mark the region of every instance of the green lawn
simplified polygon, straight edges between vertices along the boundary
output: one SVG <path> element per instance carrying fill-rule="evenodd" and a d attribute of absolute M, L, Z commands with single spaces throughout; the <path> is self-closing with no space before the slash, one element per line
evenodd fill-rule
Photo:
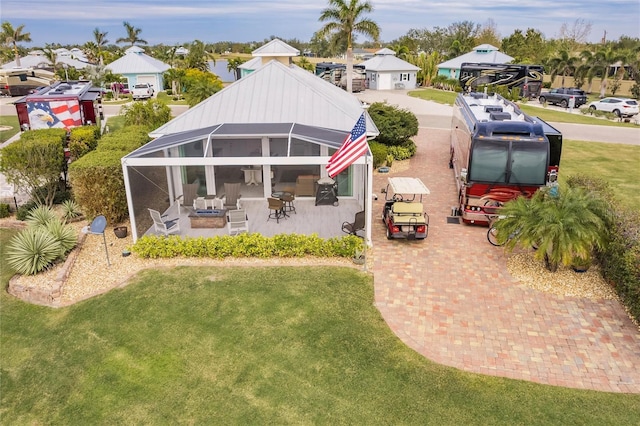
<path fill-rule="evenodd" d="M 638 192 L 640 177 L 640 146 L 567 140 L 563 144 L 563 150 L 560 165 L 560 180 L 574 174 L 582 174 L 607 180 L 621 202 L 628 207 L 637 209 L 640 204 L 640 193 Z"/>
<path fill-rule="evenodd" d="M 154 270 L 139 274 L 129 286 L 68 308 L 54 309 L 28 305 L 1 293 L 0 323 L 2 327 L 0 350 L 0 414 L 4 424 L 452 424 L 617 424 L 635 424 L 640 416 L 640 396 L 574 390 L 467 373 L 432 363 L 405 346 L 393 335 L 373 305 L 373 279 L 351 268 L 306 267 L 214 268 L 181 267 L 166 271 Z M 5 246 L 7 232 L 0 232 L 0 248 Z"/>
<path fill-rule="evenodd" d="M 0 116 L 0 126 L 8 126 L 12 129 L 4 130 L 0 130 L 0 144 L 5 142 L 20 131 L 19 122 L 16 114 L 11 116 Z"/>

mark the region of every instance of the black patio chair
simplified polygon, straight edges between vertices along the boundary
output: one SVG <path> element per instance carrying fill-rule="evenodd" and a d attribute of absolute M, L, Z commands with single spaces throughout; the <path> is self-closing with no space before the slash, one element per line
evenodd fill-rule
<path fill-rule="evenodd" d="M 365 211 L 360 211 L 355 214 L 354 222 L 344 222 L 342 225 L 342 231 L 348 234 L 353 235 L 357 235 L 357 231 L 364 230 L 365 226 Z"/>

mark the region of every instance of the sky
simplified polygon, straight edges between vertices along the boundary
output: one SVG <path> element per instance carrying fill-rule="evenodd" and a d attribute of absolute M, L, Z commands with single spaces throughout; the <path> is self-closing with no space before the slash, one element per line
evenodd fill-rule
<path fill-rule="evenodd" d="M 140 37 L 151 45 L 158 44 L 174 45 L 200 40 L 206 43 L 225 41 L 246 42 L 262 42 L 274 36 L 285 40 L 297 39 L 306 43 L 323 24 L 318 19 L 322 10 L 328 6 L 327 0 L 75 0 L 0 0 L 0 20 L 9 22 L 15 27 L 24 24 L 24 32 L 31 33 L 32 43 L 22 43 L 26 47 L 42 47 L 47 43 L 59 43 L 63 45 L 81 45 L 94 39 L 93 31 L 96 27 L 107 33 L 107 39 L 111 45 L 119 38 L 126 37 L 123 20 L 141 29 Z M 621 36 L 640 37 L 640 0 L 539 0 L 535 1 L 497 0 L 369 0 L 375 10 L 366 16 L 377 23 L 381 29 L 380 40 L 387 43 L 404 35 L 411 29 L 432 29 L 436 27 L 446 27 L 455 22 L 470 21 L 481 25 L 493 20 L 501 37 L 508 37 L 516 28 L 525 32 L 529 27 L 538 30 L 548 39 L 558 37 L 563 22 L 570 27 L 579 19 L 591 24 L 592 30 L 586 41 L 599 42 L 605 33 L 607 40 L 616 40 Z M 362 35 L 355 42 L 367 41 Z"/>

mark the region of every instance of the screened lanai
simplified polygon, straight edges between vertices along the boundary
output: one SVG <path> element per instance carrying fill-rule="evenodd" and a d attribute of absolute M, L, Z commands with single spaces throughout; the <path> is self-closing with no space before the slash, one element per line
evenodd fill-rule
<path fill-rule="evenodd" d="M 253 53 L 262 59 L 257 69 L 149 133 L 154 140 L 122 159 L 130 218 L 134 239 L 152 231 L 152 222 L 147 209 L 151 208 L 164 214 L 165 218 L 178 220 L 181 235 L 213 235 L 224 231 L 217 229 L 193 229 L 194 221 L 186 218 L 191 200 L 185 198 L 201 197 L 215 201 L 226 199 L 225 187 L 240 185 L 241 205 L 253 210 L 249 216 L 249 231 L 270 234 L 275 232 L 316 233 L 326 236 L 339 236 L 341 221 L 353 220 L 355 212 L 366 210 L 370 224 L 371 169 L 363 157 L 335 178 L 338 206 L 316 205 L 318 180 L 327 177 L 325 168 L 331 155 L 339 148 L 361 115 L 365 114 L 367 138 L 375 138 L 379 133 L 373 121 L 355 96 L 293 64 L 291 58 L 297 51 L 276 38 Z M 287 218 L 286 225 L 272 230 L 272 221 L 267 221 L 267 199 L 279 192 L 289 192 L 295 195 L 295 203 L 299 208 Z"/>
<path fill-rule="evenodd" d="M 168 214 L 173 219 L 181 219 L 181 235 L 199 236 L 221 234 L 224 230 L 190 230 L 188 216 L 191 206 L 191 200 L 180 206 L 187 183 L 197 188 L 197 196 L 209 199 L 225 197 L 224 183 L 240 183 L 242 206 L 255 208 L 256 222 L 265 220 L 259 206 L 266 212 L 266 201 L 274 192 L 286 190 L 295 193 L 297 202 L 314 206 L 318 180 L 327 176 L 325 167 L 330 157 L 343 143 L 347 132 L 295 123 L 225 123 L 218 125 L 161 136 L 123 158 L 122 162 L 134 239 L 153 232 L 153 223 L 148 212 L 149 208 Z M 326 209 L 305 207 L 306 222 L 296 226 L 298 232 L 318 228 L 321 233 L 329 226 L 339 235 L 339 224 L 322 224 L 332 217 L 338 222 L 351 219 L 356 212 L 365 208 L 366 193 L 371 194 L 371 171 L 365 156 L 341 173 L 334 177 L 340 204 L 330 212 Z M 272 233 L 262 224 L 256 223 L 263 233 Z"/>

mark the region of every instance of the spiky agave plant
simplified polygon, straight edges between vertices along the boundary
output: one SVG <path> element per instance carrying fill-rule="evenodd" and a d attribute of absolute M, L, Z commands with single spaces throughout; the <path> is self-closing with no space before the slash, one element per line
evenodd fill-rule
<path fill-rule="evenodd" d="M 6 258 L 7 264 L 18 273 L 25 275 L 33 275 L 49 267 L 58 257 L 60 253 L 60 243 L 47 231 L 41 227 L 30 227 L 13 237 L 8 244 Z"/>
<path fill-rule="evenodd" d="M 57 218 L 50 221 L 43 228 L 52 235 L 59 245 L 59 257 L 61 258 L 76 246 L 77 236 L 74 229 Z"/>
<path fill-rule="evenodd" d="M 73 219 L 81 215 L 80 208 L 77 202 L 73 200 L 69 199 L 70 200 L 65 200 L 62 204 L 62 214 L 64 219 L 68 221 L 68 220 Z"/>
<path fill-rule="evenodd" d="M 30 210 L 27 216 L 26 221 L 31 227 L 46 226 L 50 221 L 58 219 L 57 217 L 51 208 L 43 205 L 40 205 Z"/>

